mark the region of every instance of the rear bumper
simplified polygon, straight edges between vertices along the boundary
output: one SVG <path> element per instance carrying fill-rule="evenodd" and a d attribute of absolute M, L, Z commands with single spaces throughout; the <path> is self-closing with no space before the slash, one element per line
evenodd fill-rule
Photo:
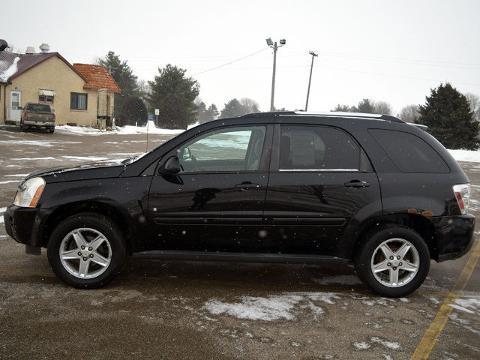
<path fill-rule="evenodd" d="M 36 121 L 32 121 L 24 120 L 23 123 L 24 126 L 28 126 L 45 127 L 49 127 L 47 128 L 55 127 L 55 122 L 50 122 Z"/>
<path fill-rule="evenodd" d="M 433 224 L 435 229 L 436 247 L 436 256 L 435 260 L 439 262 L 458 258 L 466 254 L 471 248 L 473 244 L 474 238 L 475 217 L 472 215 L 464 215 L 460 216 L 456 216 L 433 218 Z"/>
<path fill-rule="evenodd" d="M 10 205 L 4 214 L 4 223 L 7 234 L 20 243 L 22 243 L 32 247 L 41 247 L 41 238 L 40 229 L 43 224 L 42 219 L 44 218 L 40 210 L 36 208 L 31 208 L 19 207 L 14 205 Z"/>

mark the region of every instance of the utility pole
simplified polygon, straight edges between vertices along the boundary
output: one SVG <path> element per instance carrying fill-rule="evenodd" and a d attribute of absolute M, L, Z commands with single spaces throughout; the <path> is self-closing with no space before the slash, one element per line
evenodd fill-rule
<path fill-rule="evenodd" d="M 308 106 L 310 91 L 312 75 L 314 62 L 314 58 L 318 56 L 318 54 L 312 51 L 310 51 L 309 54 L 312 55 L 312 58 L 310 72 L 308 85 L 306 101 L 305 110 L 306 111 L 308 110 Z"/>
<path fill-rule="evenodd" d="M 271 38 L 267 38 L 269 39 L 266 39 L 267 45 L 273 49 L 274 58 L 273 59 L 273 68 L 272 77 L 271 96 L 271 100 L 270 111 L 274 111 L 275 110 L 274 103 L 275 87 L 276 67 L 276 56 L 278 48 L 283 46 L 287 43 L 285 39 L 282 39 L 278 42 L 281 44 L 277 44 L 277 41 L 273 42 Z"/>

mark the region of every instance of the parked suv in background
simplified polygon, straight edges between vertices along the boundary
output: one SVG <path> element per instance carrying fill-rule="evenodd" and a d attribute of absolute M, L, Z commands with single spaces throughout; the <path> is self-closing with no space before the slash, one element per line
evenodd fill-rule
<path fill-rule="evenodd" d="M 24 131 L 28 128 L 45 128 L 49 132 L 53 133 L 55 129 L 55 115 L 50 105 L 46 104 L 38 103 L 27 103 L 24 107 L 21 115 L 20 126 L 21 130 Z"/>
<path fill-rule="evenodd" d="M 441 261 L 460 257 L 468 251 L 472 243 L 475 218 L 468 214 L 469 181 L 459 166 L 442 145 L 426 132 L 394 117 L 368 114 L 280 112 L 255 114 L 209 122 L 185 132 L 141 157 L 128 159 L 122 163 L 85 165 L 75 169 L 42 171 L 29 175 L 20 185 L 14 202 L 5 212 L 5 225 L 9 235 L 27 246 L 27 251 L 48 247 L 48 258 L 55 273 L 65 282 L 76 287 L 90 288 L 103 286 L 120 270 L 127 254 L 157 250 L 158 255 L 180 259 L 237 261 L 314 263 L 334 257 L 353 261 L 359 277 L 377 293 L 386 296 L 405 296 L 420 286 L 428 274 L 430 259 Z"/>

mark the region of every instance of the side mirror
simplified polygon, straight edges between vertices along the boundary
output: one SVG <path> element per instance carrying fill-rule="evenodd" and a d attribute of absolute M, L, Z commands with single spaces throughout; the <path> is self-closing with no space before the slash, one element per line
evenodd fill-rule
<path fill-rule="evenodd" d="M 171 175 L 179 173 L 181 170 L 179 159 L 177 156 L 173 156 L 168 159 L 167 160 L 161 168 L 160 167 L 159 173 L 164 174 L 169 174 Z"/>

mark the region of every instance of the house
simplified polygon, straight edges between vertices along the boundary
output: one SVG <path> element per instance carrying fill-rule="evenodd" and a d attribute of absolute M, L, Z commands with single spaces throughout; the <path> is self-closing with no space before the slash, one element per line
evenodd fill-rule
<path fill-rule="evenodd" d="M 121 91 L 119 87 L 106 69 L 98 65 L 78 64 L 72 65 L 62 56 L 57 52 L 49 52 L 48 46 L 42 44 L 40 53 L 35 53 L 33 48 L 29 47 L 24 55 L 8 52 L 0 52 L 0 123 L 19 123 L 22 107 L 29 102 L 49 103 L 55 111 L 57 124 L 70 124 L 95 127 L 107 124 L 112 121 L 114 104 L 114 94 Z"/>

